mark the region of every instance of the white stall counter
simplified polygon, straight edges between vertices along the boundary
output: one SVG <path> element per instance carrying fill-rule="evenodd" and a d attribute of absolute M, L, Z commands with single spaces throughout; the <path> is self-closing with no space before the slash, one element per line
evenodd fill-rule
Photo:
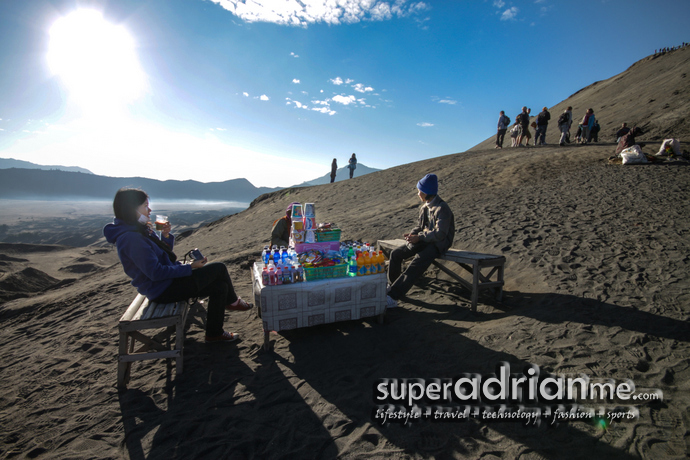
<path fill-rule="evenodd" d="M 280 285 L 264 286 L 262 280 L 263 263 L 258 262 L 253 265 L 252 273 L 254 301 L 262 321 L 264 332 L 264 348 L 269 349 L 269 331 L 280 331 L 342 321 L 378 316 L 381 323 L 386 310 L 386 273 L 381 274 L 352 277 L 333 278 Z"/>

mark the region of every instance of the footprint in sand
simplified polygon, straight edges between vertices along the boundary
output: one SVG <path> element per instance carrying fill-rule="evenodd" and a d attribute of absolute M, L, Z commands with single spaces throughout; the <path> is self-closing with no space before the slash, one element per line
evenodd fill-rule
<path fill-rule="evenodd" d="M 667 409 L 653 409 L 651 412 L 652 419 L 655 426 L 665 428 L 676 428 L 680 427 L 683 423 L 681 416 L 677 412 Z"/>

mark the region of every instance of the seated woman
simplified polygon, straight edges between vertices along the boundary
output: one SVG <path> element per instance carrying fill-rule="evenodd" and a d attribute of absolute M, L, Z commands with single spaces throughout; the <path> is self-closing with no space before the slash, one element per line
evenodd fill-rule
<path fill-rule="evenodd" d="M 224 310 L 248 311 L 252 306 L 240 298 L 235 292 L 226 267 L 223 263 L 215 263 L 207 264 L 207 259 L 193 261 L 191 264 L 181 264 L 172 250 L 175 236 L 170 233 L 170 224 L 166 223 L 161 232 L 161 239 L 151 230 L 149 218 L 151 211 L 147 194 L 143 190 L 123 188 L 116 193 L 113 203 L 115 217 L 114 222 L 105 226 L 103 232 L 108 242 L 116 245 L 119 257 L 126 274 L 132 279 L 131 283 L 140 294 L 144 295 L 152 302 L 167 303 L 209 296 L 205 342 L 230 342 L 238 339 L 238 334 L 223 331 Z"/>

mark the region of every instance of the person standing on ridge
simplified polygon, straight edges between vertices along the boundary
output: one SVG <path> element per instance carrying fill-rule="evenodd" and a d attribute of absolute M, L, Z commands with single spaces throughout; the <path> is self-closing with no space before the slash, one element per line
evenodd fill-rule
<path fill-rule="evenodd" d="M 529 112 L 526 106 L 523 106 L 521 113 L 517 116 L 515 121 L 520 124 L 521 128 L 521 132 L 518 136 L 516 143 L 517 147 L 522 145 L 522 140 L 526 137 L 528 144 L 530 136 L 528 131 L 529 125 Z"/>
<path fill-rule="evenodd" d="M 582 128 L 581 143 L 584 144 L 591 142 L 591 130 L 594 125 L 595 121 L 594 113 L 592 108 L 589 108 L 586 113 L 582 120 Z"/>
<path fill-rule="evenodd" d="M 348 167 L 350 171 L 349 174 L 349 178 L 351 179 L 353 178 L 354 170 L 356 169 L 357 163 L 357 159 L 355 153 L 353 153 L 351 157 L 348 161 Z"/>
<path fill-rule="evenodd" d="M 569 142 L 569 133 L 572 122 L 572 107 L 568 105 L 568 107 L 559 118 L 557 123 L 561 134 L 559 142 L 559 146 L 565 146 L 566 142 Z"/>
<path fill-rule="evenodd" d="M 337 168 L 337 161 L 334 157 L 331 167 L 330 180 L 331 178 L 330 183 L 333 183 L 335 180 Z"/>
<path fill-rule="evenodd" d="M 545 140 L 545 136 L 548 125 L 550 118 L 550 114 L 547 109 L 547 107 L 543 107 L 542 112 L 538 114 L 536 123 L 537 125 L 536 129 L 534 145 L 546 145 Z"/>
<path fill-rule="evenodd" d="M 417 183 L 418 195 L 423 204 L 420 209 L 417 226 L 403 236 L 407 242 L 405 246 L 394 249 L 391 253 L 388 271 L 388 281 L 390 286 L 387 297 L 387 308 L 397 307 L 397 301 L 407 293 L 417 279 L 421 277 L 434 260 L 444 254 L 452 245 L 455 232 L 455 226 L 454 215 L 447 203 L 438 196 L 438 180 L 436 174 L 427 174 Z M 402 272 L 402 261 L 413 258 L 406 270 Z"/>
<path fill-rule="evenodd" d="M 498 121 L 497 127 L 496 148 L 502 148 L 505 134 L 506 134 L 507 128 L 510 123 L 510 119 L 506 116 L 504 111 L 500 111 L 500 115 Z"/>

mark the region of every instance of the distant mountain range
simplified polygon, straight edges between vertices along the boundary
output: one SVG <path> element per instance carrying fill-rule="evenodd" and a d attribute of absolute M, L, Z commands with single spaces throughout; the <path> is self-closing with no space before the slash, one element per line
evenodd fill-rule
<path fill-rule="evenodd" d="M 0 158 L 0 169 L 16 168 L 50 170 L 57 170 L 92 174 L 92 172 L 84 168 L 73 166 L 49 165 L 40 165 L 26 161 L 13 159 Z"/>
<path fill-rule="evenodd" d="M 222 182 L 204 183 L 190 180 L 186 181 L 170 180 L 166 181 L 137 177 L 120 178 L 96 175 L 83 168 L 58 166 L 45 166 L 19 160 L 0 158 L 0 198 L 11 199 L 58 200 L 69 199 L 105 199 L 110 200 L 118 189 L 126 186 L 141 188 L 157 199 L 215 201 L 232 201 L 249 203 L 260 195 L 282 189 L 283 188 L 256 187 L 245 179 L 235 179 Z M 321 177 L 295 186 L 300 187 L 330 183 L 330 173 Z M 379 170 L 358 164 L 354 178 Z M 336 181 L 349 179 L 349 170 L 341 167 L 337 172 Z"/>
<path fill-rule="evenodd" d="M 10 169 L 0 169 L 0 198 L 12 199 L 60 200 L 69 199 L 96 200 L 105 199 L 110 200 L 118 189 L 126 186 L 140 188 L 158 200 L 165 199 L 176 200 L 229 201 L 244 202 L 248 203 L 260 195 L 278 190 L 281 188 L 256 187 L 245 179 L 236 179 L 222 182 L 208 183 L 193 181 L 162 181 L 140 177 L 118 178 L 85 173 L 55 170 L 28 169 L 12 168 Z"/>

